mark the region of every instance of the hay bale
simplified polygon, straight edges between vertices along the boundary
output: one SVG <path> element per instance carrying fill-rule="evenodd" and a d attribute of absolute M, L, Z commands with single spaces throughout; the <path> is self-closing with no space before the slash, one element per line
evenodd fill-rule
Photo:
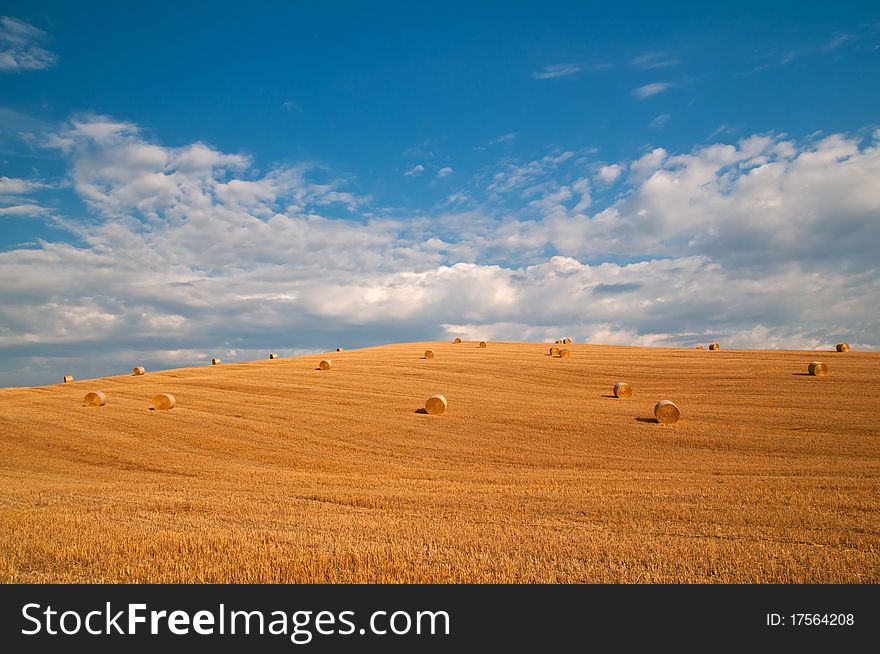
<path fill-rule="evenodd" d="M 63 377 L 63 383 L 71 383 L 74 381 L 74 377 L 69 375 L 67 375 Z"/>
<path fill-rule="evenodd" d="M 561 345 L 562 343 L 562 339 L 557 339 L 553 342 L 557 345 Z"/>
<path fill-rule="evenodd" d="M 697 350 L 704 350 L 704 346 L 700 345 L 698 345 L 694 348 Z"/>
<path fill-rule="evenodd" d="M 845 343 L 840 343 L 836 345 L 836 351 L 839 352 L 849 352 L 850 348 L 849 344 Z"/>
<path fill-rule="evenodd" d="M 559 356 L 560 354 L 560 348 L 555 346 L 551 347 L 549 352 L 551 356 Z"/>
<path fill-rule="evenodd" d="M 808 371 L 810 375 L 817 376 L 823 376 L 828 374 L 828 368 L 826 364 L 822 362 L 816 361 L 811 361 L 808 366 Z"/>
<path fill-rule="evenodd" d="M 661 400 L 654 406 L 654 414 L 658 423 L 663 424 L 674 424 L 680 419 L 680 412 L 677 406 L 672 402 L 668 400 Z"/>
<path fill-rule="evenodd" d="M 615 397 L 620 398 L 628 398 L 632 396 L 632 389 L 630 385 L 625 382 L 617 382 L 613 388 L 613 393 Z"/>
<path fill-rule="evenodd" d="M 566 348 L 562 348 L 559 352 L 559 356 L 562 357 L 569 357 L 571 353 L 570 350 Z"/>
<path fill-rule="evenodd" d="M 487 346 L 487 342 L 483 341 L 480 341 L 479 346 L 481 348 L 486 348 Z"/>
<path fill-rule="evenodd" d="M 152 403 L 155 410 L 159 410 L 161 411 L 173 409 L 175 407 L 176 403 L 174 396 L 169 393 L 159 393 L 153 397 Z"/>
<path fill-rule="evenodd" d="M 438 415 L 444 413 L 447 408 L 447 399 L 442 395 L 437 394 L 427 399 L 425 403 L 425 409 L 429 415 Z"/>
<path fill-rule="evenodd" d="M 219 358 L 212 358 L 211 363 L 213 365 L 220 365 L 222 360 Z"/>
<path fill-rule="evenodd" d="M 338 352 L 342 352 L 345 350 L 341 347 L 337 347 L 336 350 Z"/>
<path fill-rule="evenodd" d="M 278 357 L 279 356 L 275 353 L 270 353 L 268 358 L 271 360 L 277 359 Z"/>
<path fill-rule="evenodd" d="M 425 351 L 424 356 L 425 359 L 433 359 L 435 356 L 434 350 L 429 349 Z"/>
<path fill-rule="evenodd" d="M 720 345 L 717 343 L 713 343 L 709 345 L 709 350 L 714 351 L 720 350 Z"/>
<path fill-rule="evenodd" d="M 328 359 L 324 359 L 319 362 L 319 366 L 318 367 L 322 370 L 330 370 L 331 368 L 332 362 Z"/>
<path fill-rule="evenodd" d="M 562 341 L 562 343 L 566 345 L 571 344 L 571 339 L 566 337 Z"/>
<path fill-rule="evenodd" d="M 459 337 L 456 337 L 453 342 L 455 344 L 460 344 L 462 341 L 463 340 Z"/>
<path fill-rule="evenodd" d="M 106 397 L 104 393 L 100 391 L 95 392 L 90 392 L 85 395 L 83 402 L 83 406 L 92 407 L 98 407 L 103 406 L 106 402 Z"/>
<path fill-rule="evenodd" d="M 137 376 L 144 375 L 145 373 L 145 368 L 141 366 L 137 366 L 132 369 L 132 372 L 133 376 Z"/>

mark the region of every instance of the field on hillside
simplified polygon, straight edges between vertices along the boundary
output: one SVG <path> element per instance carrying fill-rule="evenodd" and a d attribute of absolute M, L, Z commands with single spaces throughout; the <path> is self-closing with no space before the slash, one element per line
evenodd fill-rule
<path fill-rule="evenodd" d="M 330 354 L 332 370 L 315 370 L 321 355 L 154 372 L 25 389 L 0 389 L 0 582 L 880 582 L 880 353 L 696 350 L 573 345 L 570 358 L 551 358 L 544 343 L 402 344 Z M 682 421 L 667 427 L 653 422 L 653 405 L 658 399 L 672 399 L 682 411 Z M 435 392 L 448 397 L 448 412 L 438 416 L 418 412 Z M 172 411 L 151 411 L 151 397 L 169 391 L 178 402 Z M 108 404 L 99 408 L 82 407 L 84 394 L 104 390 Z M 828 377 L 806 376 L 807 363 L 818 358 L 830 365 Z M 615 399 L 610 390 L 621 379 L 633 385 L 633 398 Z M 437 352 L 433 361 L 421 357 L 427 346 Z"/>

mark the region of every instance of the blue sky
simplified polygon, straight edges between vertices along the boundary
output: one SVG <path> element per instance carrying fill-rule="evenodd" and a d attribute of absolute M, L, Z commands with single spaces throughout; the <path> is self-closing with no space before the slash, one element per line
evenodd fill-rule
<path fill-rule="evenodd" d="M 687 346 L 712 338 L 735 346 L 824 347 L 842 338 L 871 349 L 880 345 L 875 258 L 878 249 L 877 154 L 880 96 L 880 7 L 869 3 L 678 4 L 510 3 L 363 6 L 343 3 L 166 3 L 2 3 L 0 11 L 0 261 L 0 385 L 48 383 L 74 367 L 80 376 L 123 372 L 135 360 L 159 367 L 197 363 L 216 354 L 247 359 L 270 349 L 293 353 L 411 339 L 465 337 L 552 339 L 564 331 L 582 341 Z"/>

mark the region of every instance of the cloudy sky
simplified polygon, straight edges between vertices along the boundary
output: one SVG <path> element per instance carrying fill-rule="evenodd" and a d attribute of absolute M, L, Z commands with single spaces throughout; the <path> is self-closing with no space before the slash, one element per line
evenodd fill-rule
<path fill-rule="evenodd" d="M 725 347 L 824 348 L 845 340 L 860 349 L 880 349 L 880 6 L 865 2 L 718 7 L 650 3 L 621 8 L 589 3 L 454 4 L 412 9 L 409 3 L 370 8 L 323 2 L 319 9 L 292 3 L 210 4 L 46 3 L 0 3 L 0 387 L 56 383 L 64 373 L 82 377 L 126 373 L 135 363 L 154 369 L 205 363 L 212 355 L 237 360 L 401 341 L 464 338 L 547 340 L 566 334 L 581 342 L 687 347 L 716 340 Z"/>

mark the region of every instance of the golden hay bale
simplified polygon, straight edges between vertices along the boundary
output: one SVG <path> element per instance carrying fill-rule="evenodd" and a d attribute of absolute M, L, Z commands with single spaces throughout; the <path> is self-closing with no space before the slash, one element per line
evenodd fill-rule
<path fill-rule="evenodd" d="M 709 345 L 709 350 L 714 351 L 720 350 L 720 345 L 717 343 L 713 343 Z"/>
<path fill-rule="evenodd" d="M 486 348 L 487 346 L 487 342 L 483 341 L 482 340 L 479 344 L 479 347 L 482 348 Z"/>
<path fill-rule="evenodd" d="M 106 401 L 106 397 L 104 393 L 100 391 L 95 392 L 90 392 L 85 395 L 83 402 L 83 406 L 92 407 L 99 407 L 104 405 Z"/>
<path fill-rule="evenodd" d="M 175 408 L 176 402 L 174 396 L 169 393 L 159 393 L 153 397 L 152 403 L 155 410 L 169 410 Z"/>
<path fill-rule="evenodd" d="M 132 373 L 134 376 L 138 376 L 146 374 L 145 373 L 145 368 L 141 366 L 137 366 L 132 369 Z"/>
<path fill-rule="evenodd" d="M 814 361 L 809 363 L 808 367 L 808 371 L 810 375 L 817 376 L 823 376 L 828 374 L 828 368 L 826 364 L 818 361 Z"/>
<path fill-rule="evenodd" d="M 840 343 L 836 345 L 836 351 L 839 352 L 849 352 L 850 348 L 849 344 L 845 343 Z"/>
<path fill-rule="evenodd" d="M 433 359 L 435 356 L 434 350 L 429 349 L 425 351 L 424 356 L 425 359 Z"/>
<path fill-rule="evenodd" d="M 704 350 L 704 346 L 700 345 L 698 345 L 694 348 L 697 350 Z"/>
<path fill-rule="evenodd" d="M 566 345 L 571 344 L 571 339 L 566 337 L 567 338 L 562 339 L 562 343 Z"/>
<path fill-rule="evenodd" d="M 668 400 L 661 400 L 654 406 L 654 414 L 658 423 L 663 424 L 672 424 L 678 421 L 680 417 L 680 412 L 677 406 L 672 402 Z"/>
<path fill-rule="evenodd" d="M 221 359 L 219 358 L 212 358 L 211 363 L 213 365 L 217 365 L 221 364 Z"/>
<path fill-rule="evenodd" d="M 320 360 L 319 367 L 322 370 L 330 370 L 332 364 L 331 360 L 328 359 Z"/>
<path fill-rule="evenodd" d="M 560 354 L 560 348 L 555 346 L 554 346 L 550 348 L 550 355 L 553 356 L 559 356 Z"/>
<path fill-rule="evenodd" d="M 632 396 L 633 392 L 631 387 L 628 383 L 624 382 L 617 382 L 613 388 L 613 394 L 618 398 L 628 398 Z"/>
<path fill-rule="evenodd" d="M 460 344 L 462 341 L 463 340 L 459 337 L 456 337 L 453 342 L 455 344 Z"/>
<path fill-rule="evenodd" d="M 570 350 L 566 348 L 562 348 L 559 352 L 559 356 L 562 357 L 569 357 L 571 353 Z"/>
<path fill-rule="evenodd" d="M 425 409 L 428 414 L 437 415 L 444 413 L 447 408 L 447 399 L 442 395 L 437 394 L 427 399 L 425 403 Z"/>
<path fill-rule="evenodd" d="M 67 375 L 63 377 L 63 383 L 71 383 L 74 381 L 74 377 L 69 375 Z"/>
<path fill-rule="evenodd" d="M 338 352 L 342 352 L 345 350 L 341 347 L 337 347 L 336 350 Z"/>
<path fill-rule="evenodd" d="M 271 360 L 277 359 L 278 357 L 279 356 L 275 353 L 270 353 L 268 358 Z"/>
<path fill-rule="evenodd" d="M 562 344 L 562 339 L 556 339 L 554 342 L 555 344 L 560 345 Z"/>

